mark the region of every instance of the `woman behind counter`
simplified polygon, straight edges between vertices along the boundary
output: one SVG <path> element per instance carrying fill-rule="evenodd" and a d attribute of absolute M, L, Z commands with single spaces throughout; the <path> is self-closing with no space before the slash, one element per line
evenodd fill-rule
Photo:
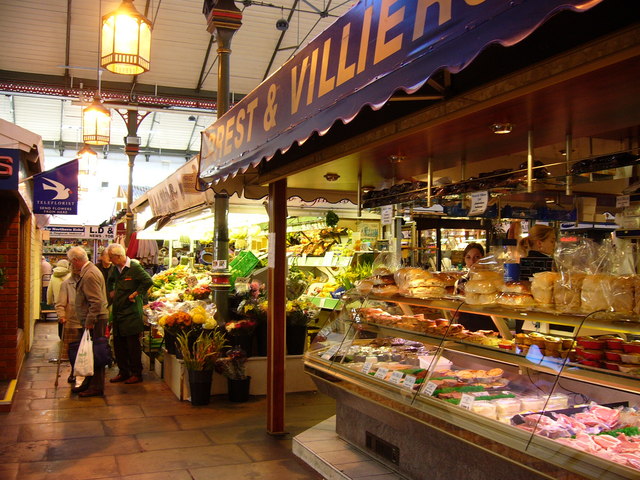
<path fill-rule="evenodd" d="M 496 330 L 495 324 L 489 316 L 464 312 L 459 312 L 455 320 L 458 323 L 462 324 L 467 329 L 471 331 L 484 330 Z M 469 243 L 463 252 L 465 266 L 468 270 L 476 263 L 485 256 L 485 251 L 481 244 L 477 243 Z M 464 288 L 466 283 L 469 279 L 469 270 L 465 275 L 456 282 L 455 291 L 460 294 L 464 294 Z"/>
<path fill-rule="evenodd" d="M 556 236 L 554 228 L 544 225 L 534 225 L 529 231 L 528 236 L 521 239 L 518 244 L 518 249 L 522 257 L 544 258 L 548 258 L 552 256 L 555 250 Z"/>

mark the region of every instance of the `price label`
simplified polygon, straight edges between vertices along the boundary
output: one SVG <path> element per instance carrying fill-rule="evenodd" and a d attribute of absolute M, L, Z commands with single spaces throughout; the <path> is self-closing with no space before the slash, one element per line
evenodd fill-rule
<path fill-rule="evenodd" d="M 376 378 L 383 379 L 385 378 L 387 373 L 388 373 L 388 369 L 383 367 L 380 367 L 376 372 L 374 376 Z"/>
<path fill-rule="evenodd" d="M 470 216 L 483 214 L 487 208 L 489 196 L 487 191 L 480 191 L 478 192 L 473 192 L 471 195 L 471 200 L 472 204 L 468 214 Z"/>
<path fill-rule="evenodd" d="M 322 355 L 321 354 L 321 358 L 328 360 L 332 358 L 338 351 L 340 346 L 336 345 L 335 345 L 331 347 Z"/>
<path fill-rule="evenodd" d="M 461 400 L 460 401 L 459 406 L 465 409 L 470 410 L 475 398 L 473 395 L 466 394 L 462 394 Z"/>
<path fill-rule="evenodd" d="M 365 374 L 369 374 L 367 373 L 371 370 L 373 363 L 369 362 L 365 362 L 362 369 L 362 373 Z"/>
<path fill-rule="evenodd" d="M 414 386 L 416 381 L 416 377 L 412 375 L 406 375 L 404 379 L 403 386 L 404 387 L 409 389 L 413 389 Z"/>
<path fill-rule="evenodd" d="M 393 205 L 387 205 L 381 207 L 381 224 L 384 225 L 391 225 L 393 222 Z"/>
<path fill-rule="evenodd" d="M 336 252 L 326 252 L 323 259 L 323 266 L 332 266 L 335 253 Z"/>
<path fill-rule="evenodd" d="M 630 195 L 622 195 L 616 197 L 616 208 L 621 208 L 630 206 Z"/>
<path fill-rule="evenodd" d="M 427 382 L 423 389 L 423 394 L 427 395 L 428 396 L 432 396 L 437 387 L 437 384 L 433 382 Z"/>
<path fill-rule="evenodd" d="M 395 384 L 399 384 L 403 377 L 403 373 L 399 371 L 394 371 L 391 375 L 389 379 L 390 382 Z"/>

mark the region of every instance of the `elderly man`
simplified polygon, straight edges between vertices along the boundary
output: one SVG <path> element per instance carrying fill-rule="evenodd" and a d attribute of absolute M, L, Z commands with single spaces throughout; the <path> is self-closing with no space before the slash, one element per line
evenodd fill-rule
<path fill-rule="evenodd" d="M 140 336 L 144 329 L 142 308 L 144 296 L 153 283 L 151 278 L 138 262 L 127 257 L 124 248 L 118 244 L 111 244 L 108 248 L 109 256 L 113 265 L 107 284 L 112 307 L 112 329 L 115 355 L 119 370 L 119 374 L 109 381 L 113 383 L 122 382 L 126 384 L 133 384 L 142 382 L 142 368 Z"/>
<path fill-rule="evenodd" d="M 85 328 L 90 330 L 94 339 L 104 336 L 108 317 L 106 293 L 104 278 L 99 269 L 92 263 L 88 259 L 86 251 L 81 247 L 73 247 L 67 253 L 67 257 L 71 266 L 72 271 L 78 275 L 75 304 L 77 317 Z M 105 376 L 104 367 L 95 367 L 93 376 L 86 379 L 80 386 L 72 388 L 72 393 L 77 393 L 82 397 L 102 396 L 104 392 L 104 384 Z"/>

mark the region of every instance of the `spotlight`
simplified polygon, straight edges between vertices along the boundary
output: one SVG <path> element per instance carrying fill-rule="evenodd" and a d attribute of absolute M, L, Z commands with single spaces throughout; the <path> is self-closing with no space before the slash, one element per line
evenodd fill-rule
<path fill-rule="evenodd" d="M 496 134 L 507 134 L 512 132 L 514 125 L 510 123 L 495 123 L 490 126 L 492 132 Z"/>
<path fill-rule="evenodd" d="M 336 173 L 326 173 L 324 176 L 324 177 L 327 181 L 332 182 L 338 180 L 340 177 L 340 175 Z"/>
<path fill-rule="evenodd" d="M 192 122 L 196 121 L 196 117 L 194 115 L 190 115 L 188 118 L 188 121 L 192 121 Z"/>

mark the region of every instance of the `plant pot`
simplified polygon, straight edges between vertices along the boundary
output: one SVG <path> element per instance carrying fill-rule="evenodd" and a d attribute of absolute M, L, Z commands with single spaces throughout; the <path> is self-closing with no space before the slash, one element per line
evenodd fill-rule
<path fill-rule="evenodd" d="M 213 370 L 188 370 L 188 376 L 191 395 L 191 401 L 192 405 L 208 405 L 210 400 L 212 383 Z"/>
<path fill-rule="evenodd" d="M 288 355 L 300 355 L 304 353 L 307 335 L 307 325 L 286 325 L 286 349 Z"/>
<path fill-rule="evenodd" d="M 247 376 L 246 378 L 242 379 L 234 379 L 228 378 L 228 395 L 229 401 L 234 402 L 245 402 L 249 399 L 250 383 L 251 377 Z"/>
<path fill-rule="evenodd" d="M 165 330 L 164 333 L 164 338 L 165 348 L 168 354 L 176 355 L 177 351 L 177 346 L 176 342 L 177 342 L 176 338 L 172 333 Z"/>
<path fill-rule="evenodd" d="M 256 348 L 257 356 L 263 357 L 267 357 L 267 346 L 268 326 L 266 322 L 260 322 L 256 327 L 255 333 L 256 343 Z"/>

